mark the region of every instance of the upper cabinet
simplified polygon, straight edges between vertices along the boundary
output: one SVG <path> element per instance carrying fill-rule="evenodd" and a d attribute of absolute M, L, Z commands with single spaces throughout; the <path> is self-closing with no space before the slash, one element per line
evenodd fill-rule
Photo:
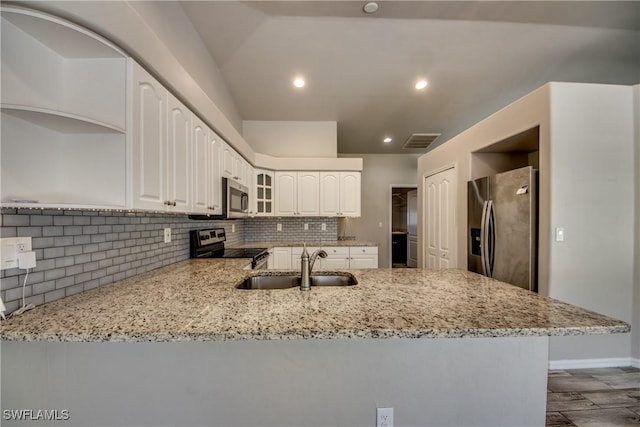
<path fill-rule="evenodd" d="M 43 206 L 126 207 L 126 166 L 127 57 L 122 51 L 105 39 L 81 27 L 54 16 L 14 6 L 3 6 L 1 10 L 1 46 L 2 54 L 1 77 L 2 144 L 0 156 L 1 162 L 2 202 Z"/>
<path fill-rule="evenodd" d="M 275 216 L 294 216 L 298 215 L 297 198 L 297 172 L 275 172 Z"/>
<path fill-rule="evenodd" d="M 361 215 L 361 172 L 320 172 L 320 216 L 347 216 L 356 217 Z"/>
<path fill-rule="evenodd" d="M 192 172 L 191 177 L 192 203 L 191 212 L 201 214 L 218 215 L 222 214 L 221 199 L 221 152 L 222 140 L 196 116 L 193 112 L 191 117 L 192 129 Z"/>
<path fill-rule="evenodd" d="M 275 181 L 274 172 L 260 169 L 255 169 L 255 187 L 254 196 L 251 200 L 253 201 L 253 211 L 256 216 L 274 216 L 274 185 Z"/>
<path fill-rule="evenodd" d="M 192 170 L 191 143 L 192 137 L 191 112 L 147 72 L 138 65 L 133 63 L 133 83 L 132 136 L 133 194 L 132 208 L 186 212 L 191 211 L 191 176 Z M 198 136 L 203 137 L 205 130 L 201 129 Z"/>
<path fill-rule="evenodd" d="M 305 172 L 276 172 L 275 205 L 275 216 L 360 216 L 361 172 Z"/>

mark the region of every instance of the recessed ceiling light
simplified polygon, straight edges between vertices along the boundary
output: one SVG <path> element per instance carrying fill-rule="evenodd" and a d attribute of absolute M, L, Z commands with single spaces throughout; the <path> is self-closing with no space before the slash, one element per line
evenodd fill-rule
<path fill-rule="evenodd" d="M 363 11 L 369 14 L 375 13 L 378 10 L 379 6 L 376 2 L 367 2 L 363 7 Z"/>
<path fill-rule="evenodd" d="M 393 138 L 387 137 L 383 139 L 383 142 L 388 144 L 389 143 L 390 143 L 394 140 L 392 139 Z"/>
<path fill-rule="evenodd" d="M 301 77 L 296 77 L 293 82 L 293 85 L 298 88 L 301 88 L 305 86 L 305 80 Z"/>
<path fill-rule="evenodd" d="M 426 80 L 423 79 L 416 82 L 415 87 L 416 89 L 421 90 L 427 87 L 428 83 Z"/>

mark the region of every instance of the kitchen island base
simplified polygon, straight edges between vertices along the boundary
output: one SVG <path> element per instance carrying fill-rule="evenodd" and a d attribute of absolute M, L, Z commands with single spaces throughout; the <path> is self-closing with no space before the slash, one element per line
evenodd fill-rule
<path fill-rule="evenodd" d="M 2 342 L 0 346 L 2 426 L 50 425 L 72 426 L 375 426 L 376 407 L 394 407 L 394 426 L 543 426 L 545 421 L 548 350 L 548 337 L 493 337 L 489 338 L 263 340 L 152 343 L 136 342 Z M 68 420 L 30 422 L 7 419 L 8 411 L 21 409 L 68 411 Z"/>

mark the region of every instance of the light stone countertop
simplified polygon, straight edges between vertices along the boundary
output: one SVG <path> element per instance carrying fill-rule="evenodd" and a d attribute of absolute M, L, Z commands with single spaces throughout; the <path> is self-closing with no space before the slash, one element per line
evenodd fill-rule
<path fill-rule="evenodd" d="M 463 270 L 430 271 L 414 269 L 350 270 L 359 283 L 348 287 L 314 287 L 306 293 L 297 288 L 270 290 L 241 290 L 234 287 L 250 274 L 284 274 L 278 271 L 242 271 L 247 259 L 186 260 L 185 261 L 102 287 L 42 305 L 20 316 L 0 323 L 0 339 L 6 341 L 133 341 L 148 342 L 274 339 L 385 338 L 432 338 L 550 336 L 620 333 L 630 331 L 630 326 L 626 323 L 548 298 Z"/>
<path fill-rule="evenodd" d="M 258 248 L 265 247 L 263 248 L 284 247 L 302 247 L 305 242 L 308 247 L 333 247 L 344 246 L 348 247 L 357 246 L 369 246 L 378 247 L 378 242 L 359 240 L 331 240 L 329 241 L 286 241 L 282 242 L 274 241 L 252 242 L 247 242 L 240 244 L 227 246 L 230 248 Z"/>

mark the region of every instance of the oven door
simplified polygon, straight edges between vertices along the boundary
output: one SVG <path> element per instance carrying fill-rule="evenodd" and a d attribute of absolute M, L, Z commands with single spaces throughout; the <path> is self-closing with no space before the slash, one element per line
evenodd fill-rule
<path fill-rule="evenodd" d="M 227 218 L 243 218 L 248 216 L 248 188 L 236 182 L 226 178 L 223 178 L 223 193 L 225 197 L 225 212 Z"/>

